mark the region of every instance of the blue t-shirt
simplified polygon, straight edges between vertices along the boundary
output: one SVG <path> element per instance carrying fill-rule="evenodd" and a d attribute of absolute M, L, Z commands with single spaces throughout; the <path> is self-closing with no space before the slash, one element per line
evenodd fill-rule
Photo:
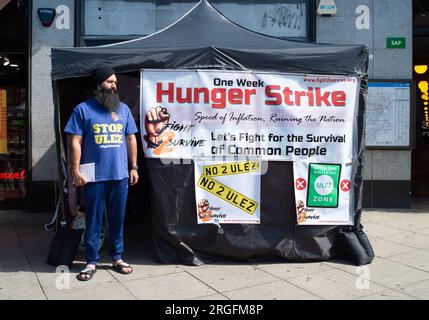
<path fill-rule="evenodd" d="M 66 126 L 64 132 L 69 134 L 82 136 L 82 151 L 80 164 L 95 163 L 95 181 L 116 180 L 121 180 L 129 177 L 128 172 L 128 164 L 126 140 L 126 136 L 138 132 L 134 119 L 128 106 L 121 102 L 117 112 L 110 112 L 97 101 L 93 98 L 82 103 L 76 106 Z"/>

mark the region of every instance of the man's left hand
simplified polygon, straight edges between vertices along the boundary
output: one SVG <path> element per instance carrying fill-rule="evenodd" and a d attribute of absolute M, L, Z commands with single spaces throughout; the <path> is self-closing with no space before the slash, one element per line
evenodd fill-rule
<path fill-rule="evenodd" d="M 130 170 L 130 184 L 131 186 L 136 184 L 138 182 L 139 178 L 137 170 Z"/>

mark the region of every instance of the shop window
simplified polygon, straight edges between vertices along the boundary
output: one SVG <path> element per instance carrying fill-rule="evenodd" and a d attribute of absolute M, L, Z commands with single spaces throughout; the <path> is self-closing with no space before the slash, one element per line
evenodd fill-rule
<path fill-rule="evenodd" d="M 26 150 L 27 143 L 26 120 L 25 89 L 17 86 L 10 86 L 8 87 L 0 87 L 0 203 L 8 202 L 22 199 L 26 197 L 25 179 L 27 174 L 26 170 L 27 166 L 26 161 L 27 157 Z"/>
<path fill-rule="evenodd" d="M 153 1 L 116 1 L 84 0 L 81 10 L 82 33 L 82 45 L 98 45 L 102 43 L 110 43 L 147 35 L 159 31 L 177 20 L 195 5 L 199 1 L 167 1 L 163 0 Z M 232 21 L 251 30 L 272 36 L 288 38 L 295 38 L 306 40 L 310 39 L 309 17 L 313 1 L 309 0 L 269 1 L 246 1 L 242 0 L 230 1 L 213 0 L 209 2 Z"/>

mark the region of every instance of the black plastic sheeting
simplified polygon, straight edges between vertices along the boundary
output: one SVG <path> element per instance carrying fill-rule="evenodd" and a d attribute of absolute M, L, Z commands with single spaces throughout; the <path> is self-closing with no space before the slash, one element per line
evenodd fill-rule
<path fill-rule="evenodd" d="M 158 159 L 142 159 L 142 148 L 138 156 L 144 163 L 144 180 L 145 206 L 151 213 L 153 233 L 156 251 L 160 260 L 166 263 L 180 263 L 195 265 L 206 263 L 214 259 L 263 260 L 278 258 L 295 261 L 327 260 L 336 257 L 353 255 L 348 250 L 355 251 L 353 247 L 344 245 L 341 241 L 340 233 L 362 234 L 360 221 L 362 192 L 362 169 L 364 150 L 363 138 L 365 99 L 367 88 L 368 47 L 364 46 L 350 46 L 323 44 L 285 40 L 256 33 L 237 25 L 226 18 L 206 1 L 201 1 L 183 17 L 162 31 L 146 37 L 111 45 L 81 48 L 52 48 L 52 75 L 56 112 L 57 146 L 59 158 L 66 158 L 62 134 L 66 120 L 71 112 L 70 103 L 73 98 L 64 93 L 87 89 L 89 75 L 93 68 L 100 64 L 111 64 L 119 73 L 131 75 L 132 80 L 128 94 L 138 96 L 138 71 L 142 68 L 171 69 L 209 69 L 269 71 L 305 74 L 336 74 L 357 75 L 361 80 L 358 119 L 358 143 L 353 147 L 358 165 L 354 181 L 354 202 L 355 223 L 354 227 L 334 226 L 300 226 L 296 224 L 293 171 L 292 162 L 268 162 L 268 172 L 261 177 L 261 224 L 227 224 L 215 225 L 197 225 L 193 163 L 179 164 L 164 164 Z M 130 106 L 137 119 L 138 104 L 134 101 Z M 67 195 L 62 192 L 63 202 L 62 209 L 67 210 Z M 371 256 L 365 263 L 371 262 Z M 62 180 L 68 177 L 63 175 Z"/>
<path fill-rule="evenodd" d="M 271 259 L 281 257 L 296 261 L 317 260 L 325 260 L 335 255 L 333 247 L 339 228 L 335 226 L 296 226 L 293 169 L 292 162 L 268 162 L 268 173 L 261 177 L 261 224 L 224 224 L 216 225 L 210 224 L 196 225 L 194 182 L 194 169 L 193 164 L 176 165 L 165 165 L 156 159 L 147 159 L 147 164 L 151 169 L 149 170 L 150 188 L 157 191 L 152 194 L 152 214 L 153 230 L 156 241 L 158 253 L 163 261 L 173 263 L 181 260 L 186 264 L 200 264 L 205 262 L 207 255 L 245 260 Z"/>

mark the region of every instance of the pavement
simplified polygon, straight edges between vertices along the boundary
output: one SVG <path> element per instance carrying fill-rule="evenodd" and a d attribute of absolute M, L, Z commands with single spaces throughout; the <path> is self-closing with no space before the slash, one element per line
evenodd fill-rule
<path fill-rule="evenodd" d="M 84 266 L 83 253 L 78 253 L 70 273 L 56 273 L 56 268 L 45 263 L 53 232 L 45 232 L 42 226 L 50 221 L 52 213 L 0 212 L 0 300 L 86 300 L 90 299 L 127 300 L 301 300 L 412 300 L 429 299 L 429 202 L 415 202 L 412 209 L 364 209 L 362 216 L 362 223 L 374 249 L 376 257 L 370 265 L 357 267 L 346 261 L 336 260 L 308 263 L 271 262 L 267 263 L 238 263 L 229 261 L 198 266 L 158 264 L 150 236 L 150 226 L 137 223 L 126 226 L 126 260 L 134 266 L 134 272 L 129 275 L 121 275 L 111 270 L 107 254 L 103 249 L 101 265 L 93 279 L 87 282 L 76 281 L 75 276 Z"/>

